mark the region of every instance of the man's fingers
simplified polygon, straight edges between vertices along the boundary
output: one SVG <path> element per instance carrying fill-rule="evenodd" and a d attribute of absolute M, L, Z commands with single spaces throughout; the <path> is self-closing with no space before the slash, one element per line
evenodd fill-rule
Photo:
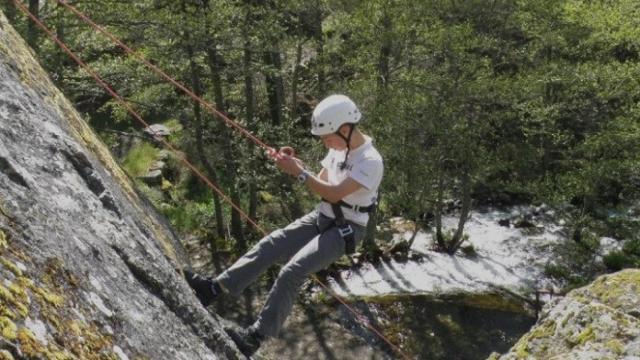
<path fill-rule="evenodd" d="M 295 152 L 293 148 L 288 146 L 284 146 L 286 147 L 281 147 L 279 151 L 279 154 L 286 155 L 290 157 L 294 157 L 295 156 Z"/>
<path fill-rule="evenodd" d="M 265 151 L 265 155 L 271 158 L 275 159 L 277 157 L 278 153 L 278 151 L 276 151 L 276 149 L 270 147 Z"/>

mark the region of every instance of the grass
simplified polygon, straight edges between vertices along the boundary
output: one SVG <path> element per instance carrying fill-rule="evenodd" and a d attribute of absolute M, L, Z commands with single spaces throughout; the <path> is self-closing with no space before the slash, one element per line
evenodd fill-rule
<path fill-rule="evenodd" d="M 141 143 L 134 146 L 126 156 L 123 162 L 123 167 L 131 177 L 138 177 L 146 174 L 146 173 L 157 157 L 159 150 L 149 143 Z"/>

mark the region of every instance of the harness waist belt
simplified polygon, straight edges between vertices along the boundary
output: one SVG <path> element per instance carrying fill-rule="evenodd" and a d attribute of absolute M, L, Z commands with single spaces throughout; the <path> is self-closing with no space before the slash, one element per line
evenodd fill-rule
<path fill-rule="evenodd" d="M 374 203 L 367 206 L 352 205 L 347 203 L 342 200 L 341 200 L 334 204 L 324 199 L 322 200 L 327 203 L 328 203 L 333 206 L 337 204 L 338 205 L 345 208 L 350 209 L 356 212 L 365 213 L 372 213 L 376 206 L 376 204 Z"/>

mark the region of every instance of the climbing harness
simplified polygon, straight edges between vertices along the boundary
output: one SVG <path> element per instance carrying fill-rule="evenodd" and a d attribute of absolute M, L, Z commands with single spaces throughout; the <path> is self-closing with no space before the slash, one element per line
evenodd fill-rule
<path fill-rule="evenodd" d="M 234 128 L 258 145 L 266 149 L 267 153 L 272 156 L 280 156 L 285 155 L 294 156 L 293 149 L 285 147 L 278 151 L 263 142 L 239 124 L 226 116 L 200 97 L 123 43 L 113 35 L 105 30 L 64 0 L 56 0 L 92 27 L 105 35 L 130 55 L 134 56 L 155 72 L 159 74 L 190 97 L 204 105 L 204 107 L 219 117 L 229 126 Z M 101 86 L 139 122 L 145 127 L 149 127 L 148 123 L 132 108 L 130 104 L 115 91 L 88 65 L 82 60 L 37 17 L 19 0 L 13 0 L 16 6 L 47 34 L 49 38 L 53 41 L 90 75 L 95 79 L 97 83 Z M 403 351 L 380 332 L 367 319 L 316 277 L 316 275 L 311 276 L 319 285 L 353 314 L 356 320 L 369 329 L 405 359 L 411 359 Z M 184 157 L 179 157 L 182 162 L 234 209 L 249 223 L 265 236 L 269 234 L 252 219 L 217 186 L 188 160 Z M 161 144 L 178 155 L 178 150 L 165 139 L 160 139 Z M 353 230 L 349 225 L 348 230 L 344 223 L 340 235 L 353 236 Z M 356 211 L 361 211 L 370 207 L 361 207 Z M 340 227 L 338 218 L 335 223 Z M 342 213 L 342 209 L 338 209 L 338 213 Z M 344 203 L 348 208 L 349 204 Z"/>
<path fill-rule="evenodd" d="M 338 229 L 339 234 L 343 239 L 345 243 L 345 253 L 348 255 L 355 253 L 355 248 L 356 246 L 354 232 L 352 227 L 346 220 L 343 213 L 341 205 L 333 203 L 331 205 L 335 217 L 334 221 L 335 225 Z"/>
<path fill-rule="evenodd" d="M 345 252 L 347 255 L 351 255 L 355 253 L 356 247 L 355 235 L 352 227 L 345 217 L 342 208 L 350 209 L 356 212 L 367 213 L 373 212 L 376 206 L 376 203 L 366 206 L 351 205 L 341 200 L 336 203 L 332 203 L 324 199 L 322 200 L 330 204 L 334 215 L 334 226 L 338 228 L 338 232 L 345 242 Z"/>

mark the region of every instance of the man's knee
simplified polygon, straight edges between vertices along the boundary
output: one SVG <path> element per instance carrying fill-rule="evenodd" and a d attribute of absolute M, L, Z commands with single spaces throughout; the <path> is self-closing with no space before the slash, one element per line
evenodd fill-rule
<path fill-rule="evenodd" d="M 264 249 L 273 248 L 279 239 L 281 239 L 285 237 L 285 232 L 281 229 L 277 229 L 261 239 L 258 243 L 256 243 L 254 247 L 257 249 Z"/>
<path fill-rule="evenodd" d="M 296 286 L 302 283 L 308 274 L 305 269 L 297 264 L 293 263 L 289 263 L 281 268 L 280 272 L 279 272 L 277 281 L 281 283 L 285 283 L 289 286 Z"/>

